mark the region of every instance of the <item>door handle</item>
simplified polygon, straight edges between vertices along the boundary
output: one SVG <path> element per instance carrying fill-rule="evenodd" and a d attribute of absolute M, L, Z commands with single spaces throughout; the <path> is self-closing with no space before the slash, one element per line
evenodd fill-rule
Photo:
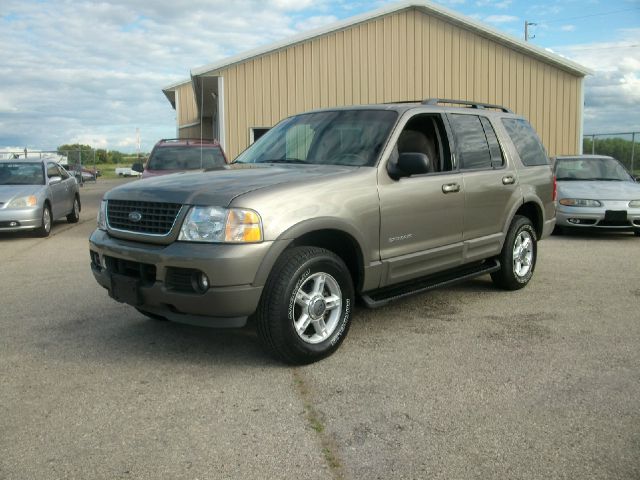
<path fill-rule="evenodd" d="M 514 176 L 508 175 L 509 176 L 504 176 L 502 179 L 502 183 L 505 185 L 510 185 L 515 183 L 515 178 Z"/>
<path fill-rule="evenodd" d="M 442 185 L 442 190 L 444 194 L 458 192 L 460 191 L 460 185 L 457 183 L 453 183 L 449 184 L 446 184 Z"/>

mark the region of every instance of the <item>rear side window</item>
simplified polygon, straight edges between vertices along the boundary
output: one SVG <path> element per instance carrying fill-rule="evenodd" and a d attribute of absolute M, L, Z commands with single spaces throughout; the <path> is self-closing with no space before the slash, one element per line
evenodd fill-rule
<path fill-rule="evenodd" d="M 537 135 L 528 122 L 522 119 L 503 118 L 502 122 L 506 130 L 515 146 L 521 160 L 525 166 L 547 165 L 549 163 L 544 149 Z"/>
<path fill-rule="evenodd" d="M 462 169 L 488 169 L 501 167 L 504 162 L 501 150 L 494 130 L 487 118 L 472 115 L 456 114 L 451 114 L 449 117 L 454 131 L 457 144 L 460 165 Z"/>

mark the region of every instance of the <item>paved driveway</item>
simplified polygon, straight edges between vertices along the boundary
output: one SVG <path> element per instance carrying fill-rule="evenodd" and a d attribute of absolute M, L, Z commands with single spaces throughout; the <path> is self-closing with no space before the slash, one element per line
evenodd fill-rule
<path fill-rule="evenodd" d="M 540 244 L 540 259 L 534 280 L 524 291 L 507 293 L 494 289 L 486 277 L 456 287 L 425 294 L 376 310 L 357 309 L 349 336 L 339 351 L 329 359 L 301 369 L 283 366 L 262 353 L 253 331 L 217 331 L 148 320 L 133 309 L 112 301 L 90 275 L 87 237 L 94 227 L 97 204 L 104 190 L 118 182 L 99 181 L 81 189 L 84 206 L 80 224 L 55 223 L 50 239 L 0 235 L 0 479 L 139 479 L 285 479 L 461 479 L 640 478 L 640 239 L 625 235 L 555 237 Z"/>

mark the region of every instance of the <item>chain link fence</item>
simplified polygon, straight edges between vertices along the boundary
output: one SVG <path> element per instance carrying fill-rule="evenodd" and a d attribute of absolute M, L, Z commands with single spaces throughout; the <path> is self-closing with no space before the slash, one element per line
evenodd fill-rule
<path fill-rule="evenodd" d="M 615 158 L 621 162 L 633 175 L 640 175 L 640 159 L 638 157 L 640 153 L 640 132 L 628 132 L 624 133 L 598 134 L 585 135 L 583 138 L 583 152 L 586 154 L 593 154 L 610 156 Z"/>

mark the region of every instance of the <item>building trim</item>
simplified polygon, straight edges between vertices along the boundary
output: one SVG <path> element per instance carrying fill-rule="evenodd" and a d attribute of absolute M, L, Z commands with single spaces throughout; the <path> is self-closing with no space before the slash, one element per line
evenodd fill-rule
<path fill-rule="evenodd" d="M 217 128 L 218 140 L 223 150 L 226 154 L 226 142 L 225 119 L 225 104 L 224 83 L 224 79 L 221 75 L 218 78 L 217 107 Z"/>

